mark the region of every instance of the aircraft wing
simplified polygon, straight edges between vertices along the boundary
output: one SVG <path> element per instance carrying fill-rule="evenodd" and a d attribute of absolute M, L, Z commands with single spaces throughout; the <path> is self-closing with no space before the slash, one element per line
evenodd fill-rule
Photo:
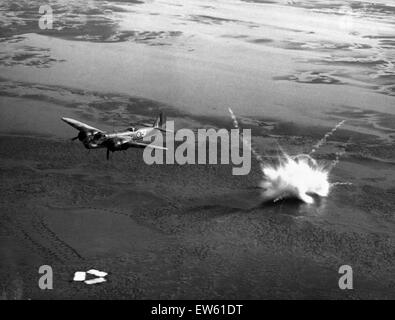
<path fill-rule="evenodd" d="M 147 144 L 139 142 L 130 141 L 130 142 L 127 143 L 131 146 L 146 147 L 147 147 L 155 149 L 166 150 L 168 149 L 165 147 L 158 146 L 150 144 Z"/>
<path fill-rule="evenodd" d="M 69 118 L 62 118 L 63 121 L 76 129 L 80 131 L 87 132 L 99 132 L 103 133 L 105 132 L 101 130 L 90 126 L 86 124 L 76 120 Z"/>

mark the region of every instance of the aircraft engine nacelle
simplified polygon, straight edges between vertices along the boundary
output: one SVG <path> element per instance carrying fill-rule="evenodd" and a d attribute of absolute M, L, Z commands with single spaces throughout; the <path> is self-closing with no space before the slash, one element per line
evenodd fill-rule
<path fill-rule="evenodd" d="M 82 131 L 80 131 L 80 132 L 78 135 L 78 139 L 84 144 L 85 148 L 90 149 L 97 148 L 97 138 L 95 133 L 86 133 Z"/>
<path fill-rule="evenodd" d="M 89 136 L 85 133 L 86 132 L 80 131 L 78 135 L 78 139 L 82 142 Z"/>
<path fill-rule="evenodd" d="M 113 152 L 115 151 L 119 151 L 128 149 L 128 145 L 123 143 L 123 140 L 121 139 L 114 138 L 112 139 L 107 141 L 106 144 L 107 148 L 111 151 Z"/>

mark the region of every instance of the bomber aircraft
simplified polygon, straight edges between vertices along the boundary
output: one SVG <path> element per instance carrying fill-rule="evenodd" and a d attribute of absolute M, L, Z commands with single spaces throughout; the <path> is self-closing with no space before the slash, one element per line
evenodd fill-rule
<path fill-rule="evenodd" d="M 93 127 L 79 121 L 69 118 L 62 118 L 62 120 L 79 131 L 78 135 L 70 140 L 74 141 L 76 139 L 80 140 L 87 149 L 107 148 L 107 160 L 109 160 L 110 152 L 125 150 L 129 148 L 144 148 L 146 147 L 167 150 L 167 148 L 150 144 L 144 143 L 142 138 L 149 136 L 154 136 L 158 131 L 169 132 L 169 131 L 165 129 L 165 123 L 163 120 L 163 114 L 161 113 L 152 125 L 143 124 L 145 126 L 137 129 L 133 127 L 128 128 L 123 131 L 110 133 Z"/>

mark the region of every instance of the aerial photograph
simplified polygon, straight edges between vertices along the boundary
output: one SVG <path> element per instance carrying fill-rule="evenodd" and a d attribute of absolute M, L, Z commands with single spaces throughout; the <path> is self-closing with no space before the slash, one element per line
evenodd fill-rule
<path fill-rule="evenodd" d="M 0 300 L 205 300 L 208 305 L 211 300 L 395 300 L 395 0 L 0 0 Z M 161 309 L 160 305 L 149 312 L 182 316 L 187 309 Z M 222 309 L 221 314 L 235 314 L 237 310 Z"/>

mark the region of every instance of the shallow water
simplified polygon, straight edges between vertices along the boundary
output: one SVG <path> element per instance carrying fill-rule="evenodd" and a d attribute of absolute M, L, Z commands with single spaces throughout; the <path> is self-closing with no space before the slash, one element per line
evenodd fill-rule
<path fill-rule="evenodd" d="M 395 68 L 393 64 L 395 56 L 394 37 L 395 19 L 394 12 L 395 8 L 391 1 L 223 1 L 159 1 L 89 2 L 84 5 L 77 1 L 53 1 L 54 30 L 39 30 L 36 22 L 38 1 L 3 1 L 0 7 L 2 42 L 0 57 L 0 70 L 3 77 L 16 80 L 51 84 L 135 95 L 156 100 L 195 114 L 225 115 L 227 107 L 232 107 L 237 114 L 296 121 L 300 123 L 333 124 L 333 117 L 349 110 L 371 110 L 393 116 Z M 361 126 L 360 116 L 355 112 L 351 125 L 358 131 Z"/>

